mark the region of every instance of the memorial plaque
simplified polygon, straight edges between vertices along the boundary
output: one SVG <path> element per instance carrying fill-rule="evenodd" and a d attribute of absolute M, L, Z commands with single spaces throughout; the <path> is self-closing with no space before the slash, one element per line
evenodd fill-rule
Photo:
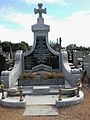
<path fill-rule="evenodd" d="M 58 69 L 59 67 L 59 56 L 57 56 L 50 52 L 50 51 L 47 46 L 46 41 L 46 37 L 44 36 L 37 36 L 36 40 L 36 44 L 35 48 L 32 53 L 26 56 L 24 56 L 24 64 L 25 70 L 32 70 L 32 67 L 36 66 L 40 64 L 45 64 L 43 65 L 51 66 L 53 70 L 54 69 Z"/>

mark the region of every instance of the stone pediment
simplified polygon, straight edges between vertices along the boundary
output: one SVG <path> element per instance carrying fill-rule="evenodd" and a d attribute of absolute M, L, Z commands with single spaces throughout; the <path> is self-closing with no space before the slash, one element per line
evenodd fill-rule
<path fill-rule="evenodd" d="M 32 67 L 32 71 L 34 72 L 39 71 L 51 71 L 52 69 L 52 67 L 42 64 L 41 64 L 39 65 L 38 65 L 34 67 Z"/>

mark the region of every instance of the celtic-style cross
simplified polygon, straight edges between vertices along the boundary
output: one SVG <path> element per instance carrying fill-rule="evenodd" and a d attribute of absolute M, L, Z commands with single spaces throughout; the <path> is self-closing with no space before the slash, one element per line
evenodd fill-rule
<path fill-rule="evenodd" d="M 35 14 L 39 13 L 39 18 L 42 18 L 42 13 L 45 13 L 46 15 L 46 8 L 44 9 L 42 9 L 43 4 L 41 3 L 39 3 L 38 6 L 39 8 L 38 9 L 34 8 L 34 12 Z"/>

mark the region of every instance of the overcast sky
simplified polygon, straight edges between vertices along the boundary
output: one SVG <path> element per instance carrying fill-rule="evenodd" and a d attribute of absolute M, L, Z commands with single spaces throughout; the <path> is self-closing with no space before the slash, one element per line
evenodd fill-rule
<path fill-rule="evenodd" d="M 43 8 L 46 8 L 47 10 L 47 14 L 43 14 L 43 16 L 45 23 L 46 24 L 50 25 L 49 40 L 57 42 L 56 41 L 56 39 L 60 37 L 62 38 L 62 46 L 64 46 L 64 47 L 70 44 L 75 44 L 78 46 L 83 46 L 90 47 L 90 0 L 0 0 L 0 38 L 1 42 L 6 41 L 12 41 L 10 42 L 17 43 L 23 41 L 27 42 L 30 45 L 34 44 L 33 43 L 33 34 L 31 30 L 31 25 L 35 24 L 37 21 L 38 13 L 36 16 L 34 13 L 34 8 L 38 8 L 38 3 L 43 3 Z"/>

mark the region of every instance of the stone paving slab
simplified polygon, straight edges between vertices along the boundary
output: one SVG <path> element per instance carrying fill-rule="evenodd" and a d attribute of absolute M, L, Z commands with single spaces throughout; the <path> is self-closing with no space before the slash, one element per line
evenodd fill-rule
<path fill-rule="evenodd" d="M 25 111 L 23 115 L 26 116 L 39 116 L 54 115 L 58 115 L 58 111 L 56 107 L 55 109 L 55 104 L 58 97 L 58 95 L 42 95 L 40 96 L 27 96 L 25 97 L 26 103 L 26 107 Z"/>
<path fill-rule="evenodd" d="M 41 106 L 43 105 L 38 106 L 34 105 L 36 106 L 33 105 L 31 106 L 27 106 L 23 115 L 26 116 L 47 116 L 54 115 L 52 116 L 58 115 L 58 111 L 57 108 L 56 108 L 53 106 L 48 106 L 50 105 L 46 106 Z"/>
<path fill-rule="evenodd" d="M 26 105 L 55 105 L 56 101 L 58 97 L 58 95 L 42 95 L 40 96 L 27 96 L 25 97 L 26 101 Z"/>

